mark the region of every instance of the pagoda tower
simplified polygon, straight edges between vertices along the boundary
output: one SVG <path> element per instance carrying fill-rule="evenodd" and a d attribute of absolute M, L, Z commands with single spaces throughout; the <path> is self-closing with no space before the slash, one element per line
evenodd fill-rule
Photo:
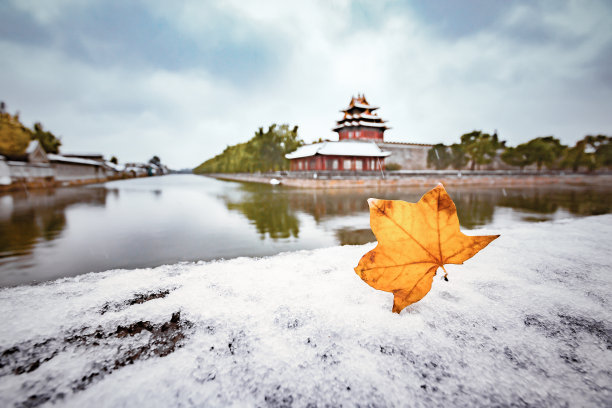
<path fill-rule="evenodd" d="M 385 125 L 385 121 L 374 112 L 378 107 L 370 105 L 363 94 L 356 97 L 352 97 L 348 107 L 340 112 L 343 112 L 343 118 L 337 121 L 337 125 L 332 130 L 338 133 L 340 141 L 347 140 L 365 140 L 379 142 L 384 142 L 384 131 L 390 128 Z"/>

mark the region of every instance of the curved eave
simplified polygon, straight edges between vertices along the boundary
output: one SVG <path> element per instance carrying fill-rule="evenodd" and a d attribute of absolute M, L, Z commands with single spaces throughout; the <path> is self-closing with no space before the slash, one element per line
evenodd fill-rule
<path fill-rule="evenodd" d="M 383 151 L 374 142 L 348 141 L 340 141 L 338 142 L 326 142 L 303 146 L 291 153 L 284 155 L 288 159 L 296 159 L 317 156 L 315 155 L 326 156 L 340 156 L 363 157 L 388 157 L 392 152 Z"/>
<path fill-rule="evenodd" d="M 392 128 L 382 124 L 378 125 L 370 124 L 359 124 L 355 125 L 351 124 L 342 124 L 332 128 L 332 131 L 338 131 L 344 128 L 348 128 L 352 127 L 359 128 L 369 128 L 383 130 L 387 130 Z"/>
<path fill-rule="evenodd" d="M 354 109 L 360 109 L 373 111 L 379 109 L 379 107 L 362 105 L 357 105 L 349 107 L 346 109 L 338 111 L 341 112 L 347 112 Z"/>

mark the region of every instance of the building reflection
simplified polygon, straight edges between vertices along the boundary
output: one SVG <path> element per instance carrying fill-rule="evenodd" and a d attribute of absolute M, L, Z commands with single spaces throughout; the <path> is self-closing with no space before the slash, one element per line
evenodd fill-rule
<path fill-rule="evenodd" d="M 371 230 L 372 229 L 361 229 L 339 228 L 335 233 L 335 235 L 341 245 L 360 245 L 376 241 L 376 238 Z"/>
<path fill-rule="evenodd" d="M 262 239 L 268 236 L 273 239 L 293 237 L 299 237 L 299 213 L 309 214 L 317 224 L 323 224 L 329 220 L 336 220 L 340 217 L 354 216 L 367 218 L 369 213 L 367 199 L 371 197 L 412 202 L 418 201 L 423 193 L 423 188 L 369 189 L 351 189 L 313 190 L 281 188 L 257 184 L 242 184 L 234 194 L 228 194 L 223 197 L 228 209 L 240 212 L 254 223 Z M 541 215 L 550 215 L 562 209 L 576 215 L 594 215 L 612 212 L 612 192 L 605 189 L 560 187 L 548 187 L 516 188 L 512 189 L 473 187 L 449 188 L 448 191 L 455 202 L 461 227 L 467 229 L 472 229 L 490 224 L 493 220 L 496 208 L 506 207 L 535 215 L 522 217 L 526 221 L 539 221 L 550 218 Z M 355 245 L 374 241 L 375 237 L 369 229 L 364 229 L 362 225 L 338 225 L 332 228 L 338 242 L 343 245 Z"/>
<path fill-rule="evenodd" d="M 38 190 L 14 192 L 0 196 L 0 259 L 13 256 L 21 256 L 31 254 L 35 246 L 42 240 L 51 242 L 60 236 L 67 223 L 65 213 L 66 209 L 75 204 L 85 204 L 95 206 L 105 206 L 107 189 L 91 187 L 89 188 L 69 188 L 50 190 Z"/>

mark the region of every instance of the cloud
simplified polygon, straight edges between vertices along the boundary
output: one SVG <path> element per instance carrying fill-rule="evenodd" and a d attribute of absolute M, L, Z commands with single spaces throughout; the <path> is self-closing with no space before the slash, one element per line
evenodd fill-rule
<path fill-rule="evenodd" d="M 331 128 L 352 95 L 363 91 L 393 128 L 386 134 L 389 140 L 426 143 L 455 142 L 462 133 L 475 129 L 496 130 L 512 145 L 536 136 L 552 134 L 571 144 L 587 133 L 610 133 L 612 121 L 606 111 L 612 88 L 610 73 L 612 34 L 606 27 L 612 13 L 606 2 L 508 3 L 496 8 L 477 2 L 450 13 L 438 3 L 412 5 L 394 1 L 378 2 L 347 1 L 293 3 L 280 1 L 247 2 L 233 1 L 204 3 L 200 1 L 131 3 L 115 2 L 15 2 L 13 7 L 3 6 L 3 21 L 20 21 L 20 33 L 0 31 L 0 52 L 6 57 L 0 65 L 0 90 L 10 109 L 19 109 L 27 122 L 39 121 L 63 138 L 63 151 L 98 151 L 119 156 L 120 160 L 146 160 L 156 153 L 173 167 L 193 167 L 231 144 L 247 141 L 258 127 L 278 123 L 298 124 L 301 135 L 306 141 L 333 136 Z"/>

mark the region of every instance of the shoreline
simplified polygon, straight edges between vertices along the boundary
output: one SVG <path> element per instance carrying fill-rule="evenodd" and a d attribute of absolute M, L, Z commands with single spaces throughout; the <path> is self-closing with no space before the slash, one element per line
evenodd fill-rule
<path fill-rule="evenodd" d="M 440 183 L 446 186 L 528 186 L 554 184 L 577 186 L 612 185 L 612 173 L 591 174 L 579 173 L 531 173 L 485 172 L 427 171 L 429 172 L 415 172 L 387 173 L 384 178 L 371 175 L 362 177 L 350 176 L 342 176 L 332 177 L 319 173 L 314 173 L 308 176 L 300 177 L 294 174 L 288 175 L 281 175 L 273 173 L 261 174 L 241 173 L 229 174 L 203 174 L 203 176 L 229 181 L 269 184 L 273 184 L 272 180 L 278 180 L 280 185 L 295 188 L 329 189 L 338 188 L 373 187 L 416 187 L 429 186 Z"/>

